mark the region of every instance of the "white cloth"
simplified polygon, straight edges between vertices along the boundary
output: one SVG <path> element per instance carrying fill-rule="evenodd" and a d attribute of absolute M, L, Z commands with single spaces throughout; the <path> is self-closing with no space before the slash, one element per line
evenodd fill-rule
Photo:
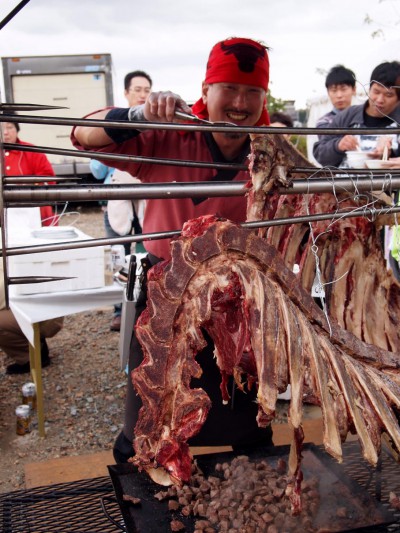
<path fill-rule="evenodd" d="M 130 234 L 132 227 L 132 223 L 134 216 L 134 207 L 140 223 L 142 225 L 145 201 L 143 200 L 109 200 L 107 204 L 108 219 L 112 229 L 119 235 L 123 236 Z M 140 183 L 139 179 L 132 176 L 129 173 L 115 169 L 111 179 L 111 184 L 129 184 Z"/>
<path fill-rule="evenodd" d="M 33 330 L 33 324 L 39 322 L 53 318 L 65 316 L 106 306 L 111 306 L 122 302 L 123 298 L 123 287 L 117 284 L 110 286 L 101 287 L 97 289 L 86 289 L 70 291 L 49 293 L 44 293 L 29 295 L 13 295 L 12 286 L 10 288 L 10 307 L 21 329 L 28 340 L 33 346 L 34 339 Z"/>

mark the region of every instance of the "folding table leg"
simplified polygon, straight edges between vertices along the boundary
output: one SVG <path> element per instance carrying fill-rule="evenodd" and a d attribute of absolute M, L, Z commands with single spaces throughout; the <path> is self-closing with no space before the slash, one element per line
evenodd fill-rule
<path fill-rule="evenodd" d="M 30 368 L 33 381 L 36 387 L 37 407 L 38 428 L 40 437 L 45 437 L 44 418 L 43 395 L 42 375 L 41 356 L 41 345 L 39 323 L 33 323 L 34 339 L 34 344 L 29 346 Z"/>

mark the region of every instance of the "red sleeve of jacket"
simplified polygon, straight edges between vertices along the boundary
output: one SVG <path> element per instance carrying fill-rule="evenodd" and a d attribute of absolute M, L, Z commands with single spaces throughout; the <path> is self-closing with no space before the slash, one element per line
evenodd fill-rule
<path fill-rule="evenodd" d="M 45 154 L 30 152 L 26 153 L 29 154 L 31 161 L 31 166 L 33 171 L 33 175 L 51 176 L 55 176 L 55 174 L 52 166 Z"/>

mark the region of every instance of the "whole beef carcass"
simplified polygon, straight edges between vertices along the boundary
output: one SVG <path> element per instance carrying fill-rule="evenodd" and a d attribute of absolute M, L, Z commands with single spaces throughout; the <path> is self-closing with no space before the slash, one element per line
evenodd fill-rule
<path fill-rule="evenodd" d="M 177 483 L 190 480 L 191 460 L 187 440 L 199 431 L 207 416 L 211 403 L 203 390 L 190 388 L 191 378 L 199 376 L 200 369 L 194 356 L 206 343 L 200 328 L 205 328 L 214 341 L 217 364 L 221 372 L 221 400 L 227 400 L 226 377 L 233 374 L 239 387 L 244 388 L 243 380 L 258 383 L 259 425 L 266 425 L 274 416 L 277 397 L 291 383 L 292 396 L 289 415 L 296 436 L 289 471 L 298 484 L 303 395 L 305 390 L 315 398 L 321 406 L 324 425 L 324 444 L 328 451 L 340 461 L 341 445 L 349 430 L 355 430 L 359 436 L 365 457 L 375 465 L 379 453 L 381 432 L 386 430 L 396 444 L 400 447 L 400 430 L 390 404 L 400 408 L 399 361 L 395 354 L 364 343 L 332 322 L 330 335 L 325 316 L 309 294 L 301 288 L 296 277 L 285 265 L 276 249 L 249 230 L 245 230 L 227 221 L 218 221 L 213 217 L 205 217 L 186 223 L 181 237 L 172 243 L 172 261 L 155 266 L 149 273 L 148 286 L 149 304 L 135 328 L 145 356 L 142 365 L 133 372 L 133 383 L 143 402 L 135 432 L 135 463 L 146 470 L 154 480 L 162 484 Z"/>
<path fill-rule="evenodd" d="M 221 372 L 221 401 L 228 401 L 227 376 L 233 375 L 239 387 L 244 388 L 246 382 L 258 386 L 259 426 L 266 426 L 274 416 L 277 396 L 290 382 L 292 393 L 289 418 L 294 434 L 289 463 L 289 473 L 292 479 L 290 496 L 294 512 L 300 509 L 302 421 L 302 404 L 305 394 L 321 406 L 324 429 L 324 444 L 329 453 L 341 460 L 341 445 L 349 430 L 358 434 L 365 457 L 375 465 L 380 449 L 380 436 L 383 430 L 389 434 L 396 447 L 400 447 L 400 432 L 395 413 L 400 407 L 399 359 L 397 355 L 359 339 L 326 317 L 291 270 L 285 263 L 286 256 L 264 238 L 226 221 L 218 221 L 211 216 L 187 222 L 180 238 L 172 243 L 172 260 L 153 267 L 148 280 L 148 307 L 139 320 L 136 331 L 144 353 L 143 364 L 132 373 L 133 383 L 143 402 L 135 432 L 135 464 L 144 469 L 160 484 L 179 483 L 189 480 L 191 457 L 186 440 L 199 432 L 210 408 L 210 400 L 203 390 L 190 388 L 191 377 L 198 377 L 201 371 L 194 356 L 205 346 L 202 328 L 209 333 L 214 342 L 216 359 Z M 285 154 L 278 143 L 271 143 L 271 161 L 265 166 L 257 187 L 260 166 L 256 157 L 252 161 L 253 188 L 249 192 L 249 219 L 257 212 L 269 216 L 278 210 L 269 207 L 265 189 L 273 191 L 277 179 L 285 180 Z"/>

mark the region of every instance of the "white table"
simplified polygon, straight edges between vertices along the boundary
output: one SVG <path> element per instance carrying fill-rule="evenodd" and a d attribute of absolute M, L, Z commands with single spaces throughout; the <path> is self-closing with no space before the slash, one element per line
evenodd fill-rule
<path fill-rule="evenodd" d="M 106 306 L 110 306 L 122 302 L 123 296 L 123 287 L 117 284 L 113 285 L 99 288 L 59 292 L 24 295 L 16 295 L 13 290 L 14 286 L 10 287 L 9 305 L 22 331 L 29 342 L 30 365 L 32 378 L 36 386 L 38 426 L 40 436 L 45 436 L 44 421 L 43 392 L 39 323 L 45 320 L 65 316 Z"/>

